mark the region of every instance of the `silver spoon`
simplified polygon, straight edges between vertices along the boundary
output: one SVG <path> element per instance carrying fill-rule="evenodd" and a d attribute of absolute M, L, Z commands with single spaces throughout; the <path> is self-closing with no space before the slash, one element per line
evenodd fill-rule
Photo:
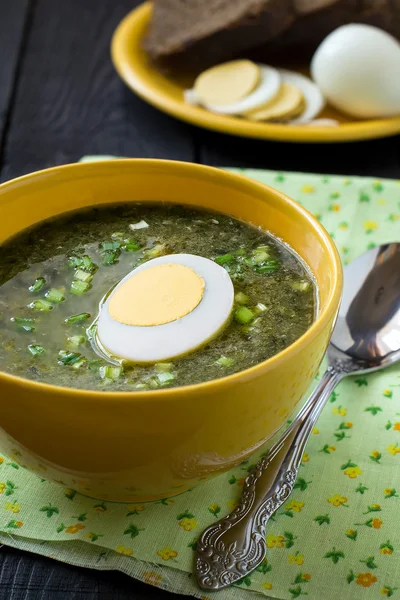
<path fill-rule="evenodd" d="M 378 247 L 365 253 L 344 269 L 344 285 L 343 298 L 337 322 L 328 350 L 328 367 L 317 387 L 286 431 L 252 470 L 245 480 L 239 506 L 231 513 L 205 530 L 198 541 L 195 567 L 198 584 L 206 590 L 219 590 L 241 579 L 255 569 L 264 559 L 267 551 L 265 537 L 266 524 L 275 511 L 284 503 L 292 491 L 305 447 L 312 430 L 333 389 L 345 376 L 365 373 L 384 368 L 400 360 L 400 242 Z"/>

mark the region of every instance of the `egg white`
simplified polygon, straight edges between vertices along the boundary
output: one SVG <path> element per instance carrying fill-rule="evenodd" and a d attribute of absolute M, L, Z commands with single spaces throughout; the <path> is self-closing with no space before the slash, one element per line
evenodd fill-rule
<path fill-rule="evenodd" d="M 172 359 L 189 353 L 202 346 L 217 335 L 229 321 L 233 306 L 234 290 L 230 277 L 226 270 L 211 260 L 191 254 L 174 254 L 153 259 L 136 268 L 121 281 L 101 306 L 97 324 L 97 337 L 101 347 L 114 358 L 139 363 L 154 363 Z M 134 326 L 126 325 L 115 320 L 109 314 L 108 305 L 115 292 L 129 279 L 141 271 L 163 264 L 177 264 L 184 265 L 194 270 L 205 282 L 204 294 L 200 302 L 193 311 L 181 318 L 166 324 L 151 326 Z"/>
<path fill-rule="evenodd" d="M 205 109 L 218 114 L 231 115 L 240 115 L 257 108 L 265 104 L 274 98 L 278 93 L 281 83 L 281 78 L 278 70 L 272 67 L 264 65 L 258 65 L 261 72 L 261 79 L 259 84 L 255 90 L 245 98 L 237 102 L 227 105 L 218 105 L 204 104 Z M 202 105 L 201 101 L 194 89 L 184 91 L 184 98 L 186 102 L 193 105 L 195 104 Z"/>
<path fill-rule="evenodd" d="M 290 124 L 307 124 L 314 119 L 322 110 L 324 108 L 325 102 L 324 96 L 318 86 L 309 78 L 299 73 L 283 69 L 279 70 L 282 82 L 291 84 L 296 87 L 302 92 L 305 102 L 305 108 L 301 115 L 290 121 Z"/>

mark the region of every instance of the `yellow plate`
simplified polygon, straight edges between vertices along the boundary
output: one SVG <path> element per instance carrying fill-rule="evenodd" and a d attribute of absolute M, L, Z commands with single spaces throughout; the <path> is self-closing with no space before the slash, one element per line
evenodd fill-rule
<path fill-rule="evenodd" d="M 256 123 L 234 117 L 214 114 L 199 107 L 186 104 L 183 98 L 183 90 L 192 86 L 196 73 L 191 78 L 184 80 L 177 77 L 167 77 L 161 73 L 152 65 L 142 47 L 142 40 L 148 26 L 152 10 L 151 3 L 146 2 L 128 14 L 118 26 L 113 36 L 111 50 L 113 63 L 117 71 L 126 84 L 143 99 L 157 108 L 179 119 L 204 128 L 238 136 L 254 138 L 298 142 L 338 142 L 380 138 L 400 133 L 400 116 L 386 119 L 358 121 L 348 119 L 330 108 L 324 110 L 320 117 L 333 118 L 340 121 L 340 127 L 330 127 L 295 126 L 269 123 Z"/>

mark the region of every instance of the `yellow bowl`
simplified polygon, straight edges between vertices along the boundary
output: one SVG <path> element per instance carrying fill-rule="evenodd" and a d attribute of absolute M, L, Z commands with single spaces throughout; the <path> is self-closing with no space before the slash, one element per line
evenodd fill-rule
<path fill-rule="evenodd" d="M 290 244 L 309 265 L 317 280 L 320 298 L 319 314 L 310 329 L 290 347 L 261 364 L 231 376 L 193 386 L 145 392 L 96 392 L 52 386 L 0 373 L 0 396 L 3 400 L 0 415 L 0 448 L 2 452 L 46 478 L 96 498 L 119 501 L 147 501 L 175 495 L 241 462 L 281 427 L 311 384 L 327 347 L 339 306 L 342 286 L 341 264 L 334 244 L 325 230 L 305 209 L 279 192 L 244 177 L 217 169 L 186 163 L 155 160 L 117 160 L 93 163 L 67 165 L 31 174 L 0 185 L 0 244 L 27 227 L 64 212 L 118 201 L 148 201 L 181 203 L 226 213 L 267 229 Z"/>

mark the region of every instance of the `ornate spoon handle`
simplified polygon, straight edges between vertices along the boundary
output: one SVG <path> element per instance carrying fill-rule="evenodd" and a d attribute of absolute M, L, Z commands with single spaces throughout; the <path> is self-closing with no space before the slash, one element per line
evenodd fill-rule
<path fill-rule="evenodd" d="M 196 560 L 196 575 L 199 586 L 210 591 L 221 589 L 241 579 L 257 567 L 266 556 L 265 528 L 270 517 L 286 500 L 292 491 L 305 447 L 312 429 L 333 389 L 345 374 L 329 366 L 319 384 L 300 412 L 297 418 L 252 470 L 245 480 L 239 506 L 231 513 L 205 530 L 198 541 Z"/>

